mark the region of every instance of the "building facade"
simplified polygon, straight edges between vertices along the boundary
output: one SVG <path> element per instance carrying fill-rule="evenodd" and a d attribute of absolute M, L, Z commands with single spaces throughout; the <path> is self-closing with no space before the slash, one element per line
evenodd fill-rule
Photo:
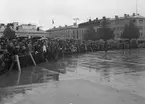
<path fill-rule="evenodd" d="M 54 28 L 48 30 L 49 33 L 51 38 L 65 39 L 63 40 L 68 39 L 82 40 L 83 39 L 83 35 L 85 31 L 85 29 L 84 28 L 80 28 L 76 25 L 75 24 L 71 26 L 57 27 L 59 28 L 54 27 Z"/>
<path fill-rule="evenodd" d="M 38 36 L 49 37 L 49 33 L 45 31 L 40 29 L 40 28 L 35 25 L 29 24 L 25 24 L 19 25 L 18 22 L 13 22 L 15 23 L 11 23 L 11 30 L 12 28 L 15 32 L 17 37 L 22 37 L 20 36 L 27 37 L 33 37 Z M 3 31 L 5 30 L 6 26 L 7 25 L 1 24 L 0 25 L 0 36 L 3 36 Z"/>
<path fill-rule="evenodd" d="M 130 20 L 132 20 L 137 27 L 138 29 L 139 27 L 140 35 L 139 39 L 145 40 L 145 17 L 141 16 L 138 14 L 136 15 L 134 12 L 132 15 L 124 14 L 124 17 L 121 17 L 115 16 L 115 18 L 106 18 L 109 24 L 108 23 L 108 27 L 114 31 L 114 35 L 115 35 L 114 39 L 119 40 L 120 40 L 120 37 L 122 34 L 126 25 L 128 25 Z M 90 19 L 88 22 L 86 22 L 79 24 L 79 28 L 86 28 L 86 29 L 91 26 L 94 27 L 94 28 L 97 33 L 98 28 L 100 28 L 101 20 L 102 22 L 103 18 L 101 19 L 96 18 L 96 19 L 91 21 Z M 131 35 L 130 33 L 129 35 Z"/>
<path fill-rule="evenodd" d="M 93 20 L 89 20 L 89 21 L 78 24 L 78 26 L 68 26 L 55 28 L 55 27 L 49 30 L 48 31 L 50 35 L 50 37 L 64 39 L 70 39 L 83 40 L 83 37 L 86 31 L 90 26 L 94 28 L 95 32 L 97 32 L 100 27 L 100 25 L 104 18 L 109 22 L 108 23 L 108 27 L 114 31 L 114 39 L 118 40 L 122 39 L 120 37 L 122 34 L 124 30 L 125 26 L 129 24 L 130 20 L 132 20 L 137 27 L 138 27 L 140 32 L 140 36 L 139 39 L 145 40 L 145 17 L 141 16 L 138 14 L 133 13 L 132 15 L 124 14 L 124 16 L 122 17 L 116 16 L 113 18 L 107 18 L 103 17 L 102 19 L 99 19 L 97 18 Z M 129 35 L 131 35 L 130 33 Z"/>
<path fill-rule="evenodd" d="M 36 25 L 28 24 L 24 24 L 17 26 L 15 29 L 16 35 L 18 36 L 22 36 L 31 37 L 38 36 L 49 37 L 49 33 L 44 31 L 45 30 L 42 30 L 38 27 Z"/>
<path fill-rule="evenodd" d="M 3 31 L 4 31 L 6 26 L 4 25 L 6 24 L 0 24 L 0 37 L 3 36 Z"/>
<path fill-rule="evenodd" d="M 114 19 L 111 19 L 110 25 L 109 23 L 110 28 L 114 30 L 115 38 L 116 39 L 120 39 L 120 37 L 122 34 L 124 30 L 125 25 L 128 25 L 130 20 L 132 20 L 137 27 L 138 29 L 139 27 L 140 35 L 139 39 L 145 39 L 145 17 L 141 16 L 138 14 L 137 15 L 134 13 L 131 15 L 124 14 L 124 17 L 120 17 L 116 16 L 115 17 Z"/>

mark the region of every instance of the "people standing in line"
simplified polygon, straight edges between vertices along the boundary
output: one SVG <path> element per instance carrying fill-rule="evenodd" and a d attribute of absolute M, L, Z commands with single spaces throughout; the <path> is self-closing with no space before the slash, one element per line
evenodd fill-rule
<path fill-rule="evenodd" d="M 1 42 L 0 43 L 1 49 L 7 50 L 8 53 L 12 56 L 17 55 L 21 56 L 25 56 L 28 55 L 29 52 L 32 52 L 34 56 L 36 56 L 35 60 L 38 57 L 42 57 L 46 60 L 44 61 L 50 60 L 48 59 L 58 60 L 58 58 L 67 54 L 75 53 L 88 52 L 101 50 L 104 51 L 108 51 L 108 45 L 111 43 L 107 43 L 106 47 L 104 44 L 104 42 L 98 41 L 97 42 L 91 41 L 84 41 L 81 43 L 80 41 L 80 43 L 74 40 L 65 40 L 51 39 L 45 40 L 47 41 L 36 39 L 18 38 L 10 40 L 6 39 L 0 39 Z M 109 46 L 113 47 L 111 48 L 114 49 L 121 48 L 124 46 L 120 47 L 120 45 L 118 48 L 117 43 Z M 124 47 L 125 49 L 125 44 Z M 37 55 L 38 53 L 38 56 Z"/>
<path fill-rule="evenodd" d="M 47 48 L 45 42 L 43 45 L 43 56 L 45 61 L 49 61 L 47 59 Z"/>

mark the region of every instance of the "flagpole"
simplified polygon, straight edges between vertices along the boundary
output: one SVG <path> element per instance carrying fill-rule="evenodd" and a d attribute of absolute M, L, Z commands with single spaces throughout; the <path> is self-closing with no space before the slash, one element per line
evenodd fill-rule
<path fill-rule="evenodd" d="M 136 15 L 138 15 L 138 0 L 136 0 Z"/>
<path fill-rule="evenodd" d="M 52 19 L 52 29 L 54 26 L 54 19 Z"/>

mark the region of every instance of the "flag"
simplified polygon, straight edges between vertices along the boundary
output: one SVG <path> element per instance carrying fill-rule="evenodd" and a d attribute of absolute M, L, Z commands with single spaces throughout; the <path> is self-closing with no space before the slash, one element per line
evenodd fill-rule
<path fill-rule="evenodd" d="M 54 20 L 52 20 L 52 24 L 54 24 Z"/>

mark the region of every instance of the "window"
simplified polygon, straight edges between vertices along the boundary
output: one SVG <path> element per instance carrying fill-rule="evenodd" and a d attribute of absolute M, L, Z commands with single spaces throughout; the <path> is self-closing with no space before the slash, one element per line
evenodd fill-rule
<path fill-rule="evenodd" d="M 123 33 L 121 31 L 120 36 L 121 37 Z"/>
<path fill-rule="evenodd" d="M 78 30 L 77 32 L 77 40 L 78 38 Z"/>
<path fill-rule="evenodd" d="M 143 23 L 143 19 L 142 21 L 140 18 L 139 23 Z"/>
<path fill-rule="evenodd" d="M 142 22 L 144 21 L 140 19 L 139 21 Z"/>
<path fill-rule="evenodd" d="M 117 20 L 116 19 L 115 24 L 119 24 L 119 20 Z"/>
<path fill-rule="evenodd" d="M 136 22 L 136 20 L 133 20 L 133 22 Z"/>
<path fill-rule="evenodd" d="M 144 34 L 141 32 L 140 35 L 141 36 Z"/>
<path fill-rule="evenodd" d="M 124 28 L 124 27 L 122 27 L 121 29 L 123 32 Z"/>
<path fill-rule="evenodd" d="M 73 34 L 75 34 L 75 31 L 73 29 Z"/>
<path fill-rule="evenodd" d="M 119 26 L 118 28 L 118 32 L 120 30 Z"/>
<path fill-rule="evenodd" d="M 143 26 L 140 26 L 139 29 L 142 30 L 143 30 Z"/>
<path fill-rule="evenodd" d="M 117 30 L 119 31 L 120 28 L 118 26 Z"/>

